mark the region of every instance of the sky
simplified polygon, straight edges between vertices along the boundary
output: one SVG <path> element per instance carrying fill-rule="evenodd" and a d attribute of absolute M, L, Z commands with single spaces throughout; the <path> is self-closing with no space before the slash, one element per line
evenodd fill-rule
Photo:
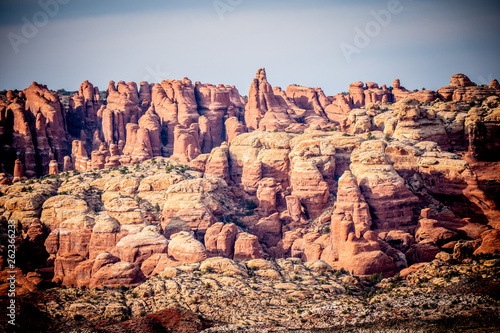
<path fill-rule="evenodd" d="M 0 89 L 24 89 L 34 81 L 45 84 L 51 89 L 76 90 L 85 79 L 104 91 L 111 80 L 160 82 L 165 79 L 181 79 L 187 76 L 194 82 L 235 85 L 242 95 L 246 95 L 257 70 L 265 66 L 270 85 L 285 88 L 291 84 L 322 88 L 328 96 L 347 91 L 350 83 L 360 81 L 391 85 L 396 77 L 408 89 L 436 89 L 449 84 L 452 74 L 463 73 L 478 84 L 488 84 L 494 78 L 500 79 L 500 2 L 487 0 L 470 1 L 456 0 L 367 0 L 347 1 L 325 0 L 141 0 L 0 0 Z"/>

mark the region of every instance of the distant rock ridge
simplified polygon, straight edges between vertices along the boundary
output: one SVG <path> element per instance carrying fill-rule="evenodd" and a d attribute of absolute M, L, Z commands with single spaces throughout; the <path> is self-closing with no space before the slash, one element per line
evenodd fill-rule
<path fill-rule="evenodd" d="M 398 79 L 394 80 L 392 89 L 370 82 L 357 82 L 350 85 L 348 94 L 326 96 L 321 89 L 291 85 L 285 90 L 270 85 L 265 69 L 261 67 L 253 80 L 246 100 L 234 86 L 193 83 L 187 78 L 180 80 L 167 80 L 154 84 L 142 81 L 141 84 L 110 81 L 105 100 L 101 100 L 99 89 L 87 81 L 83 82 L 78 92 L 69 98 L 68 107 L 64 108 L 57 94 L 36 82 L 20 93 L 7 92 L 0 102 L 0 120 L 2 147 L 2 161 L 5 171 L 13 177 L 15 160 L 21 161 L 24 174 L 27 178 L 48 174 L 50 160 L 57 160 L 58 170 L 67 170 L 72 167 L 82 170 L 133 164 L 155 156 L 172 157 L 185 163 L 192 161 L 200 154 L 206 154 L 226 140 L 230 145 L 237 134 L 259 130 L 299 133 L 308 129 L 325 130 L 336 129 L 352 133 L 362 133 L 377 129 L 378 125 L 371 121 L 370 108 L 377 110 L 377 105 L 411 99 L 421 103 L 450 100 L 461 103 L 477 103 L 500 94 L 500 86 L 495 79 L 487 86 L 478 86 L 463 74 L 454 74 L 449 85 L 435 91 L 425 90 L 414 92 L 406 90 Z M 485 153 L 478 151 L 483 141 L 490 147 L 497 127 L 491 127 L 489 117 L 480 125 L 475 121 L 459 132 L 459 128 L 445 128 L 446 133 L 439 133 L 443 138 L 455 136 L 457 143 L 451 143 L 452 148 L 461 149 L 469 143 L 472 157 L 482 159 Z M 71 144 L 75 139 L 83 143 L 80 159 L 87 161 L 86 167 L 80 162 L 77 166 L 74 156 L 71 165 L 64 162 L 66 156 L 73 156 Z M 113 148 L 114 154 L 109 151 L 114 144 L 118 149 Z M 435 120 L 442 123 L 448 118 Z M 451 146 L 444 143 L 445 150 Z"/>

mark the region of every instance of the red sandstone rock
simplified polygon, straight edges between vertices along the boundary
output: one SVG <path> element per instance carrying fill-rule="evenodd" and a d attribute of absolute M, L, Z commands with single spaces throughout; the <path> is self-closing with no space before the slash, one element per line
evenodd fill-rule
<path fill-rule="evenodd" d="M 203 116 L 200 116 L 198 121 L 199 127 L 199 142 L 200 148 L 202 153 L 207 154 L 211 153 L 212 141 L 212 136 L 210 128 L 210 123 L 207 117 Z"/>
<path fill-rule="evenodd" d="M 335 123 L 340 125 L 344 122 L 351 111 L 352 110 L 352 106 L 349 98 L 342 94 L 337 94 L 331 104 L 327 105 L 324 110 L 329 120 Z"/>
<path fill-rule="evenodd" d="M 431 90 L 420 90 L 422 91 L 415 92 L 408 95 L 409 97 L 418 101 L 421 103 L 432 102 L 436 100 L 437 96 L 438 96 L 436 92 Z"/>
<path fill-rule="evenodd" d="M 424 240 L 429 240 L 438 245 L 443 245 L 453 240 L 458 234 L 455 232 L 447 229 L 443 227 L 441 223 L 436 220 L 430 219 L 420 219 L 418 226 L 415 233 L 415 239 L 418 243 Z"/>
<path fill-rule="evenodd" d="M 205 133 L 205 140 L 204 149 L 217 147 L 223 142 L 223 130 L 224 116 L 230 117 L 235 115 L 229 115 L 230 109 L 234 108 L 230 98 L 232 87 L 221 85 L 217 86 L 206 84 L 202 85 L 198 82 L 195 88 L 199 109 L 199 113 L 205 118 L 209 128 L 209 131 Z"/>
<path fill-rule="evenodd" d="M 218 255 L 227 258 L 231 258 L 233 257 L 236 238 L 238 233 L 238 228 L 232 223 L 223 226 L 222 231 L 218 234 L 217 241 L 217 249 Z"/>
<path fill-rule="evenodd" d="M 194 123 L 188 128 L 185 128 L 179 125 L 175 126 L 174 135 L 174 139 L 173 154 L 170 158 L 176 159 L 183 163 L 187 163 L 197 157 L 201 152 L 199 144 L 199 140 L 198 133 L 199 128 L 198 124 Z"/>
<path fill-rule="evenodd" d="M 265 83 L 267 83 L 267 79 L 265 77 L 265 69 L 260 69 L 257 71 L 256 78 L 252 82 L 249 92 L 248 97 L 249 95 L 248 102 L 246 107 L 245 116 L 245 122 L 248 129 L 252 131 L 258 128 L 258 125 L 263 116 L 265 112 L 264 107 L 261 103 L 265 102 L 261 96 L 259 92 L 260 86 L 260 80 L 266 80 Z"/>
<path fill-rule="evenodd" d="M 126 127 L 127 131 L 127 140 L 125 146 L 122 153 L 130 158 L 126 159 L 123 157 L 119 160 L 123 164 L 130 164 L 138 163 L 144 161 L 153 157 L 153 151 L 150 138 L 149 131 L 147 128 L 143 128 L 136 124 L 128 123 Z"/>
<path fill-rule="evenodd" d="M 36 153 L 39 159 L 41 165 L 42 173 L 45 174 L 48 172 L 48 167 L 49 163 L 53 156 L 53 152 L 50 144 L 49 143 L 49 139 L 47 135 L 47 120 L 42 113 L 41 111 L 36 114 L 35 128 L 36 138 Z"/>
<path fill-rule="evenodd" d="M 268 248 L 273 247 L 277 245 L 281 238 L 281 230 L 282 226 L 280 222 L 279 215 L 277 212 L 267 217 L 260 219 L 258 223 L 251 228 L 251 230 L 254 234 L 258 236 L 260 242 L 265 244 Z"/>
<path fill-rule="evenodd" d="M 419 199 L 405 187 L 404 181 L 396 172 L 389 157 L 385 152 L 386 143 L 376 140 L 364 141 L 359 148 L 354 151 L 351 156 L 352 163 L 350 167 L 353 174 L 355 175 L 362 193 L 370 206 L 376 227 L 380 229 L 393 229 L 399 226 L 412 224 L 413 216 L 412 207 Z"/>
<path fill-rule="evenodd" d="M 93 260 L 92 259 L 93 264 L 91 272 L 91 275 L 93 275 L 103 267 L 107 266 L 120 262 L 119 258 L 107 252 L 104 252 L 100 254 Z"/>
<path fill-rule="evenodd" d="M 355 275 L 365 276 L 378 272 L 383 272 L 394 273 L 398 265 L 398 261 L 403 261 L 402 265 L 407 266 L 403 255 L 398 251 L 393 249 L 386 244 L 380 241 L 375 233 L 370 230 L 371 222 L 370 213 L 365 200 L 357 184 L 356 178 L 347 170 L 339 180 L 339 189 L 336 207 L 331 219 L 331 237 L 332 247 L 328 254 L 332 264 L 338 268 L 342 267 L 354 272 Z"/>
<path fill-rule="evenodd" d="M 398 110 L 398 122 L 394 131 L 393 136 L 396 138 L 406 138 L 419 141 L 435 141 L 444 149 L 450 148 L 450 141 L 447 133 L 442 121 L 436 119 L 435 115 L 431 112 L 423 110 L 414 100 L 410 99 L 400 100 L 396 105 L 396 109 Z"/>
<path fill-rule="evenodd" d="M 274 96 L 268 93 L 269 99 L 274 99 L 273 103 L 275 106 L 266 110 L 262 118 L 259 122 L 259 130 L 272 131 L 281 131 L 286 130 L 290 128 L 290 126 L 296 125 L 297 120 L 296 119 L 297 117 L 294 110 L 289 109 L 288 103 L 293 103 L 286 98 L 286 93 L 282 91 L 280 87 L 276 87 L 272 89 Z"/>
<path fill-rule="evenodd" d="M 410 266 L 400 271 L 400 276 L 404 278 L 409 275 L 423 268 L 428 263 L 424 262 L 422 263 L 417 263 Z"/>
<path fill-rule="evenodd" d="M 92 151 L 91 156 L 91 167 L 94 171 L 94 169 L 98 169 L 99 170 L 104 168 L 105 167 L 106 159 L 107 156 L 105 155 L 100 151 Z"/>
<path fill-rule="evenodd" d="M 115 251 L 116 250 L 122 262 L 123 261 L 130 262 L 140 267 L 147 258 L 156 253 L 167 253 L 168 241 L 164 236 L 160 234 L 155 226 L 145 227 L 140 233 L 129 235 L 121 239 L 116 245 Z"/>
<path fill-rule="evenodd" d="M 393 82 L 393 89 L 392 91 L 394 102 L 396 102 L 407 97 L 408 97 L 409 94 L 411 94 L 405 87 L 401 86 L 400 80 L 399 79 L 395 79 Z"/>
<path fill-rule="evenodd" d="M 145 277 L 141 270 L 136 266 L 130 263 L 124 262 L 118 262 L 110 265 L 105 265 L 92 275 L 89 285 L 89 288 L 101 288 L 105 287 L 118 288 L 121 286 L 135 286 L 145 281 Z"/>
<path fill-rule="evenodd" d="M 161 127 L 159 122 L 160 118 L 156 114 L 152 108 L 149 108 L 145 113 L 139 120 L 138 123 L 141 128 L 147 129 L 152 150 L 152 156 L 161 156 L 161 150 L 162 146 L 161 139 Z"/>
<path fill-rule="evenodd" d="M 276 211 L 276 194 L 278 193 L 279 189 L 276 182 L 274 178 L 263 178 L 259 183 L 257 191 L 257 197 L 259 201 L 259 208 L 262 214 L 266 215 L 270 215 Z"/>
<path fill-rule="evenodd" d="M 365 98 L 364 91 L 364 86 L 363 82 L 359 81 L 358 82 L 350 84 L 349 89 L 349 95 L 352 101 L 353 106 L 354 108 L 358 108 L 364 106 L 365 103 L 364 98 Z"/>
<path fill-rule="evenodd" d="M 141 81 L 140 83 L 139 94 L 139 100 L 142 101 L 141 106 L 142 112 L 143 114 L 147 111 L 151 104 L 152 99 L 151 92 L 151 86 L 149 83 L 145 81 Z"/>
<path fill-rule="evenodd" d="M 153 151 L 150 139 L 149 130 L 141 127 L 137 131 L 137 138 L 133 149 L 131 153 L 131 163 L 135 164 L 136 163 L 144 161 L 153 157 Z"/>
<path fill-rule="evenodd" d="M 45 245 L 44 243 L 47 237 L 47 233 L 43 225 L 39 219 L 35 218 L 30 224 L 28 229 L 26 233 L 26 237 L 23 244 L 26 255 L 26 260 L 28 267 L 37 267 L 44 266 L 47 258 L 47 253 L 48 253 L 45 249 Z"/>
<path fill-rule="evenodd" d="M 462 74 L 456 74 L 451 77 L 450 85 L 441 88 L 437 90 L 437 95 L 443 100 L 452 100 L 456 102 L 462 101 L 465 102 L 469 102 L 475 99 L 483 99 L 494 94 L 498 94 L 498 89 L 495 88 L 495 84 L 493 87 L 483 86 L 478 86 L 473 83 L 466 75 Z"/>
<path fill-rule="evenodd" d="M 244 133 L 245 131 L 245 127 L 243 123 L 237 120 L 239 119 L 235 117 L 230 117 L 225 121 L 226 137 L 226 142 L 230 145 L 234 138 L 240 134 Z"/>
<path fill-rule="evenodd" d="M 309 110 L 313 110 L 316 114 L 320 116 L 324 116 L 324 107 L 331 102 L 326 98 L 326 97 L 321 89 L 317 88 L 311 88 L 293 85 L 287 87 L 286 91 L 286 95 L 291 102 L 296 106 L 301 109 Z"/>
<path fill-rule="evenodd" d="M 366 82 L 366 88 L 368 88 L 364 91 L 365 99 L 365 105 L 366 105 L 370 103 L 386 103 L 391 101 L 391 94 L 387 89 L 385 85 L 384 85 L 380 88 L 379 89 L 378 84 L 371 82 Z"/>
<path fill-rule="evenodd" d="M 49 164 L 49 174 L 52 175 L 57 175 L 59 173 L 58 164 L 56 160 L 51 160 Z"/>
<path fill-rule="evenodd" d="M 24 151 L 24 163 L 26 176 L 31 177 L 36 175 L 37 166 L 35 160 L 35 150 L 31 133 L 24 111 L 24 105 L 16 99 L 12 103 L 7 106 L 5 110 L 6 114 L 11 114 L 13 120 L 12 129 L 12 145 L 11 147 L 13 151 L 18 152 L 22 154 Z"/>
<path fill-rule="evenodd" d="M 259 241 L 257 236 L 244 232 L 237 235 L 234 247 L 234 259 L 244 260 L 257 259 L 262 257 L 259 250 Z"/>
<path fill-rule="evenodd" d="M 48 140 L 50 140 L 50 146 L 47 150 L 51 152 L 58 163 L 63 163 L 63 157 L 67 155 L 66 128 L 64 121 L 63 110 L 60 100 L 56 93 L 50 91 L 45 87 L 34 82 L 31 86 L 23 91 L 26 99 L 25 109 L 30 111 L 33 116 L 37 118 L 37 140 L 39 140 L 38 135 L 45 131 Z M 43 117 L 44 127 L 38 126 L 38 119 Z M 48 170 L 48 162 L 45 166 L 40 166 Z M 43 150 L 47 147 L 36 147 Z"/>
<path fill-rule="evenodd" d="M 179 219 L 187 223 L 190 227 L 197 235 L 201 239 L 208 228 L 216 222 L 214 213 L 222 214 L 222 209 L 220 200 L 226 200 L 226 204 L 230 204 L 230 199 L 221 195 L 222 189 L 227 185 L 222 179 L 206 175 L 205 178 L 186 180 L 171 186 L 167 191 L 167 199 L 164 206 L 162 216 L 162 227 L 164 231 L 171 222 Z"/>
<path fill-rule="evenodd" d="M 217 222 L 208 228 L 205 234 L 204 238 L 205 248 L 206 246 L 207 257 L 214 257 L 218 256 L 217 245 L 218 236 L 222 229 L 224 225 L 222 222 Z"/>
<path fill-rule="evenodd" d="M 54 276 L 53 281 L 60 281 L 65 286 L 77 285 L 76 267 L 88 257 L 90 239 L 94 223 L 93 219 L 87 216 L 80 216 L 71 218 L 63 222 L 59 225 L 59 229 L 56 233 L 58 236 L 58 248 L 54 263 Z M 48 249 L 49 254 L 53 249 Z"/>
<path fill-rule="evenodd" d="M 92 139 L 92 145 L 95 142 L 96 146 L 92 146 L 92 150 L 96 149 L 98 146 L 96 139 L 100 141 L 100 132 L 98 126 L 98 112 L 102 106 L 100 98 L 99 89 L 86 80 L 81 84 L 78 92 L 69 98 L 69 106 L 65 117 L 68 132 L 74 137 L 79 139 L 85 142 L 87 136 Z"/>
<path fill-rule="evenodd" d="M 168 254 L 166 253 L 155 253 L 146 259 L 141 265 L 141 270 L 146 277 L 151 277 L 156 268 L 161 260 L 165 258 L 168 259 Z"/>
<path fill-rule="evenodd" d="M 14 168 L 13 177 L 13 182 L 19 181 L 20 180 L 24 177 L 24 173 L 23 166 L 21 161 L 22 160 L 16 159 Z"/>
<path fill-rule="evenodd" d="M 322 210 L 328 199 L 329 193 L 328 184 L 324 181 L 322 176 L 315 164 L 311 161 L 298 160 L 294 162 L 293 169 L 290 177 L 290 181 L 292 186 L 292 195 L 300 199 L 301 202 L 304 206 L 310 218 L 314 219 L 321 215 Z"/>
<path fill-rule="evenodd" d="M 293 245 L 297 239 L 302 239 L 303 234 L 301 230 L 303 230 L 301 228 L 300 230 L 296 230 L 284 232 L 282 238 L 279 242 L 277 246 L 277 249 L 278 247 L 280 251 L 281 252 L 277 253 L 279 258 L 281 256 L 285 257 L 289 257 L 294 255 L 292 254 L 294 251 Z"/>
<path fill-rule="evenodd" d="M 71 161 L 71 157 L 69 156 L 65 156 L 64 159 L 63 170 L 64 172 L 73 170 L 73 165 Z"/>
<path fill-rule="evenodd" d="M 459 73 L 452 76 L 450 83 L 450 86 L 465 87 L 470 86 L 474 85 L 473 84 L 467 76 L 463 74 Z"/>
<path fill-rule="evenodd" d="M 425 240 L 418 243 L 413 244 L 405 254 L 409 265 L 422 262 L 430 262 L 435 258 L 436 254 L 440 252 L 439 247 L 431 240 Z"/>
<path fill-rule="evenodd" d="M 189 263 L 200 262 L 206 259 L 207 257 L 205 246 L 200 242 L 195 239 L 191 234 L 184 231 L 175 234 L 170 237 L 170 242 L 168 248 L 168 255 L 177 261 L 184 263 Z"/>
<path fill-rule="evenodd" d="M 105 142 L 109 145 L 114 142 L 114 132 L 113 128 L 114 124 L 113 112 L 109 109 L 105 108 L 105 106 L 101 107 L 103 108 L 101 113 L 102 121 L 102 133 L 103 131 L 104 142 Z"/>
<path fill-rule="evenodd" d="M 107 103 L 106 108 L 102 111 L 103 125 L 103 134 L 105 141 L 109 146 L 112 143 L 116 143 L 120 140 L 126 140 L 126 124 L 131 123 L 134 118 L 136 123 L 141 113 L 141 110 L 139 106 L 139 98 L 136 84 L 132 82 L 126 83 L 121 81 L 115 86 L 115 81 L 110 81 L 107 92 Z"/>
<path fill-rule="evenodd" d="M 205 174 L 209 174 L 223 179 L 227 182 L 230 180 L 229 173 L 229 166 L 228 157 L 229 149 L 228 144 L 224 143 L 219 147 L 213 149 L 206 163 L 205 170 Z"/>
<path fill-rule="evenodd" d="M 391 230 L 387 235 L 384 240 L 392 247 L 399 250 L 404 253 L 409 249 L 411 245 L 415 243 L 415 241 L 414 237 L 410 234 L 406 232 L 399 230 Z"/>
<path fill-rule="evenodd" d="M 225 225 L 219 222 L 207 229 L 205 236 L 205 244 L 207 252 L 207 257 L 214 257 L 219 256 L 227 258 L 232 258 L 233 256 L 235 240 L 238 233 L 237 227 L 232 223 Z"/>
<path fill-rule="evenodd" d="M 264 68 L 262 68 L 257 71 L 256 77 L 253 81 L 248 96 L 248 102 L 245 109 L 245 123 L 250 132 L 260 127 L 259 124 L 267 112 L 271 111 L 274 115 L 272 116 L 274 120 L 285 122 L 279 127 L 285 127 L 289 125 L 290 120 L 286 112 L 286 106 L 279 102 L 274 93 L 271 85 L 267 81 L 266 73 Z M 264 127 L 270 130 L 275 130 L 267 125 Z"/>
<path fill-rule="evenodd" d="M 370 229 L 371 223 L 371 218 L 368 205 L 365 200 L 358 186 L 357 181 L 353 174 L 349 171 L 346 171 L 339 180 L 339 191 L 337 195 L 336 209 L 334 214 L 332 217 L 332 224 L 339 223 L 333 220 L 343 217 L 349 213 L 352 217 L 354 230 L 356 237 L 360 238 L 364 233 Z"/>
<path fill-rule="evenodd" d="M 123 237 L 125 234 L 125 232 L 120 232 L 120 223 L 115 219 L 106 213 L 101 213 L 96 217 L 95 221 L 95 225 L 93 228 L 89 246 L 89 259 L 94 259 L 100 254 L 106 252 L 111 252 L 114 248 L 122 236 Z"/>
<path fill-rule="evenodd" d="M 88 157 L 87 152 L 82 141 L 78 140 L 74 140 L 72 143 L 72 153 L 71 155 L 73 163 L 74 169 L 80 171 L 86 171 L 87 169 L 87 165 Z"/>
<path fill-rule="evenodd" d="M 295 196 L 291 195 L 286 197 L 287 210 L 289 215 L 294 222 L 299 222 L 301 219 L 303 215 L 302 209 L 303 209 L 299 198 Z"/>
<path fill-rule="evenodd" d="M 484 232 L 481 236 L 482 240 L 481 245 L 474 251 L 473 255 L 488 254 L 494 254 L 500 251 L 500 231 L 495 229 L 488 231 Z"/>

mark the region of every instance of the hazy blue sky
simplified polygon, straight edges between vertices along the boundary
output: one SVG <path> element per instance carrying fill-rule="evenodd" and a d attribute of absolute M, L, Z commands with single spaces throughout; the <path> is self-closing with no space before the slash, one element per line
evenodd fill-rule
<path fill-rule="evenodd" d="M 348 84 L 359 80 L 391 85 L 394 78 L 400 78 L 402 84 L 409 89 L 422 88 L 435 89 L 448 84 L 451 75 L 462 72 L 479 84 L 488 83 L 493 78 L 500 79 L 500 1 L 393 0 L 376 1 L 294 0 L 209 0 L 205 1 L 149 0 L 136 1 L 120 0 L 1 0 L 0 9 L 0 89 L 24 89 L 34 81 L 46 84 L 52 89 L 75 90 L 86 79 L 103 89 L 113 80 L 158 82 L 163 79 L 188 77 L 194 82 L 234 84 L 245 95 L 258 68 L 265 66 L 270 84 L 284 88 L 290 84 L 320 87 L 329 95 L 348 90 Z M 379 22 L 373 13 L 380 13 Z"/>

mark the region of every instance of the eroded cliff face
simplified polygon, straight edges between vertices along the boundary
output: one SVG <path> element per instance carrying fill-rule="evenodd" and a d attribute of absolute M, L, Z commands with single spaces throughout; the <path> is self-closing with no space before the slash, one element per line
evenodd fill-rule
<path fill-rule="evenodd" d="M 99 89 L 86 80 L 78 91 L 62 104 L 57 94 L 34 82 L 29 88 L 17 93 L 10 91 L 2 97 L 0 117 L 3 171 L 2 181 L 7 182 L 14 177 L 18 179 L 22 168 L 22 178 L 49 174 L 49 164 L 54 160 L 52 172 L 75 169 L 81 171 L 138 163 L 155 156 L 171 157 L 184 163 L 192 161 L 202 154 L 208 154 L 225 141 L 230 144 L 238 134 L 255 131 L 302 133 L 306 130 L 340 130 L 354 135 L 378 130 L 397 138 L 403 137 L 419 141 L 435 141 L 444 150 L 468 151 L 470 160 L 491 160 L 500 149 L 497 138 L 499 134 L 497 107 L 500 87 L 495 79 L 489 86 L 477 86 L 462 74 L 453 75 L 450 85 L 438 90 L 411 92 L 402 87 L 398 78 L 393 83 L 393 89 L 370 82 L 357 82 L 350 85 L 349 92 L 328 97 L 321 89 L 292 85 L 283 90 L 270 84 L 262 67 L 251 84 L 247 99 L 242 98 L 234 86 L 193 83 L 187 78 L 180 80 L 166 80 L 156 84 L 145 82 L 139 84 L 110 81 L 105 98 L 101 100 Z M 13 173 L 17 159 L 17 177 Z M 385 105 L 396 102 L 394 109 Z M 72 163 L 66 163 L 66 156 L 71 157 Z"/>
<path fill-rule="evenodd" d="M 260 68 L 245 100 L 233 86 L 193 83 L 188 79 L 163 81 L 158 84 L 110 82 L 105 103 L 100 100 L 98 89 L 85 81 L 65 111 L 56 94 L 37 84 L 16 95 L 9 91 L 0 104 L 5 173 L 1 177 L 0 213 L 4 224 L 9 218 L 18 221 L 19 246 L 28 251 L 36 249 L 40 255 L 19 264 L 32 273 L 22 290 L 31 290 L 50 281 L 69 287 L 103 287 L 136 286 L 171 267 L 221 257 L 230 260 L 298 258 L 306 262 L 321 262 L 335 269 L 345 269 L 357 276 L 366 277 L 378 273 L 392 275 L 413 264 L 432 261 L 439 252 L 461 255 L 464 241 L 476 253 L 493 253 L 498 247 L 498 199 L 492 195 L 500 177 L 488 169 L 498 166 L 494 161 L 484 164 L 499 147 L 498 84 L 493 82 L 489 87 L 475 87 L 462 75 L 453 76 L 450 88 L 461 98 L 436 93 L 407 91 L 395 80 L 393 92 L 374 83 L 352 83 L 347 95 L 326 96 L 321 89 L 290 85 L 285 91 L 269 84 L 265 70 Z M 49 174 L 42 178 L 33 178 L 38 174 Z"/>
<path fill-rule="evenodd" d="M 296 257 L 306 261 L 322 260 L 335 269 L 345 269 L 357 276 L 369 276 L 375 273 L 393 274 L 411 264 L 429 261 L 440 251 L 453 251 L 458 240 L 475 239 L 477 249 L 484 242 L 483 251 L 494 251 L 497 233 L 492 233 L 496 216 L 495 205 L 481 189 L 469 165 L 454 154 L 441 152 L 436 144 L 406 140 L 367 140 L 361 135 L 354 136 L 314 130 L 304 134 L 281 133 L 256 131 L 237 136 L 230 147 L 215 148 L 207 159 L 198 163 L 205 172 L 196 171 L 172 159 L 157 157 L 132 166 L 80 173 L 76 171 L 66 172 L 42 180 L 18 182 L 3 187 L 0 202 L 4 221 L 11 218 L 19 221 L 20 243 L 39 249 L 41 256 L 30 261 L 29 268 L 40 268 L 39 284 L 46 278 L 66 286 L 111 287 L 136 285 L 172 266 L 203 261 L 211 257 L 245 260 L 251 259 Z M 457 197 L 476 211 L 467 219 L 442 197 Z"/>

